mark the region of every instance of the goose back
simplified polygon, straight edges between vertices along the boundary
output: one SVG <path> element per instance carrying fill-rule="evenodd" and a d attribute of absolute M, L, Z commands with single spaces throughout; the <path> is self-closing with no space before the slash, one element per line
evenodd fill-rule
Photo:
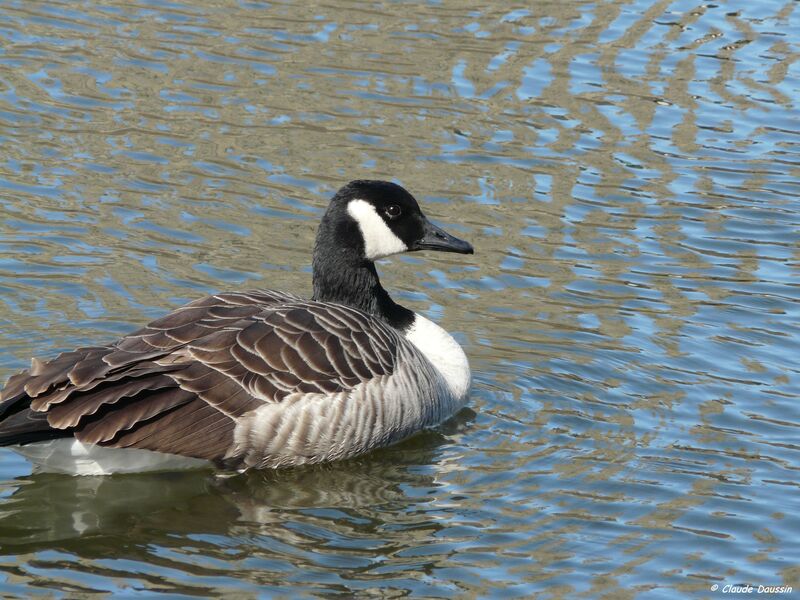
<path fill-rule="evenodd" d="M 48 362 L 33 361 L 30 369 L 12 377 L 0 397 L 0 444 L 9 445 L 72 438 L 83 444 L 154 451 L 206 460 L 230 468 L 282 466 L 343 458 L 401 440 L 421 428 L 434 425 L 452 413 L 456 402 L 439 373 L 411 342 L 379 319 L 348 306 L 304 300 L 291 294 L 262 290 L 213 295 L 186 305 L 108 346 L 87 347 L 62 354 Z"/>

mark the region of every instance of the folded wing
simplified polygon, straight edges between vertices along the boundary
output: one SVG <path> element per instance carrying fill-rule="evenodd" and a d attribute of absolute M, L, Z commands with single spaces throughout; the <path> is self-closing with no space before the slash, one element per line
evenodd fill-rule
<path fill-rule="evenodd" d="M 335 394 L 394 372 L 397 346 L 403 342 L 396 332 L 373 317 L 343 306 L 310 302 L 288 294 L 265 290 L 215 295 L 191 303 L 108 346 L 84 348 L 62 354 L 47 362 L 34 360 L 29 370 L 13 376 L 0 394 L 0 445 L 24 444 L 64 437 L 113 448 L 139 448 L 216 461 L 231 461 L 236 420 L 267 403 L 279 403 L 290 394 L 307 393 Z"/>

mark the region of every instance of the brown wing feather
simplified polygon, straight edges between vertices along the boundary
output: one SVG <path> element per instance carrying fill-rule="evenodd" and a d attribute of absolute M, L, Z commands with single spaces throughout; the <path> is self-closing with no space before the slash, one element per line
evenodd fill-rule
<path fill-rule="evenodd" d="M 236 419 L 266 402 L 281 402 L 289 393 L 334 393 L 348 390 L 359 383 L 393 371 L 399 334 L 369 315 L 345 307 L 304 301 L 294 296 L 268 291 L 252 291 L 209 296 L 180 308 L 107 347 L 85 348 L 61 355 L 48 362 L 33 361 L 31 370 L 13 376 L 0 394 L 0 445 L 27 442 L 48 437 L 73 436 L 82 441 L 114 447 L 135 447 L 221 461 L 231 449 Z"/>
<path fill-rule="evenodd" d="M 153 420 L 142 422 L 136 427 L 122 433 L 111 443 L 103 445 L 121 448 L 133 447 L 212 460 L 221 460 L 231 445 L 234 421 L 196 397 L 189 402 Z"/>
<path fill-rule="evenodd" d="M 105 445 L 113 444 L 114 439 L 118 437 L 121 433 L 150 420 L 167 411 L 173 409 L 194 399 L 195 394 L 175 387 L 168 389 L 137 397 L 129 402 L 125 410 L 113 410 L 97 418 L 91 419 L 75 432 L 74 436 L 82 442 Z"/>
<path fill-rule="evenodd" d="M 134 398 L 148 391 L 158 390 L 175 386 L 174 380 L 166 375 L 159 374 L 155 376 L 134 378 L 123 381 L 117 381 L 110 385 L 102 386 L 96 391 L 78 394 L 70 401 L 60 403 L 51 407 L 47 412 L 49 424 L 56 429 L 66 429 L 75 428 L 82 420 L 96 413 L 105 405 L 113 404 L 124 398 Z"/>
<path fill-rule="evenodd" d="M 47 362 L 38 360 L 32 361 L 31 369 L 16 374 L 10 377 L 5 387 L 0 392 L 0 401 L 4 402 L 27 395 L 36 396 L 62 382 L 68 379 L 68 373 L 75 365 L 86 359 L 89 355 L 95 356 L 102 351 L 109 351 L 104 348 L 83 348 L 63 353 Z"/>

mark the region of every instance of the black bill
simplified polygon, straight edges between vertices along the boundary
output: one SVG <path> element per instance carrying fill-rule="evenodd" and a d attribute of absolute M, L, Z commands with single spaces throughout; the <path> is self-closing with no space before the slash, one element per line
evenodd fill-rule
<path fill-rule="evenodd" d="M 418 240 L 412 249 L 415 250 L 425 250 L 425 249 L 466 254 L 473 254 L 474 250 L 471 244 L 452 235 L 435 225 L 426 220 L 424 227 L 424 234 L 422 238 Z"/>

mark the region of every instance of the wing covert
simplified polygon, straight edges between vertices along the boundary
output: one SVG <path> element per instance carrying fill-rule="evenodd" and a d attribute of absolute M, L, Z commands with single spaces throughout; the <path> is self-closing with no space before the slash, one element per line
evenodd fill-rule
<path fill-rule="evenodd" d="M 237 419 L 267 403 L 279 405 L 290 393 L 334 395 L 394 372 L 398 344 L 405 343 L 397 332 L 372 316 L 344 306 L 306 301 L 291 295 L 268 291 L 252 291 L 211 296 L 189 303 L 109 346 L 88 348 L 66 353 L 46 362 L 34 361 L 30 370 L 13 376 L 3 392 L 0 410 L 0 444 L 13 444 L 70 436 L 85 442 L 117 448 L 134 447 L 214 460 L 228 460 Z"/>

